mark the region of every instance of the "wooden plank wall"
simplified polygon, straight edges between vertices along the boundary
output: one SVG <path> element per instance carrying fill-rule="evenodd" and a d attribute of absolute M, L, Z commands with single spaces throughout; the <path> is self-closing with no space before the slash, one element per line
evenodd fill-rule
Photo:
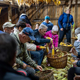
<path fill-rule="evenodd" d="M 55 18 L 59 18 L 59 17 L 63 12 L 63 6 L 50 6 L 46 7 L 46 8 L 39 18 L 40 19 L 44 19 L 44 18 L 47 14 L 51 17 L 50 18 L 54 19 Z M 73 6 L 71 10 L 71 13 L 73 16 L 74 23 L 75 22 L 77 22 L 77 26 L 75 27 L 80 27 L 80 6 L 78 6 L 77 20 L 78 21 L 75 21 L 75 6 Z M 38 23 L 42 23 L 42 21 L 35 21 L 37 22 L 32 22 L 33 26 L 33 30 L 35 28 L 35 24 Z M 59 24 L 58 23 L 58 20 L 51 20 L 51 22 L 55 25 Z M 44 8 L 45 8 L 45 7 L 44 6 Z M 35 19 L 36 19 L 36 18 L 35 17 Z"/>
<path fill-rule="evenodd" d="M 3 8 L 0 15 L 0 30 L 3 30 L 2 27 L 3 24 L 8 21 L 8 8 Z M 18 8 L 12 8 L 12 23 L 16 23 L 18 21 L 19 15 Z"/>

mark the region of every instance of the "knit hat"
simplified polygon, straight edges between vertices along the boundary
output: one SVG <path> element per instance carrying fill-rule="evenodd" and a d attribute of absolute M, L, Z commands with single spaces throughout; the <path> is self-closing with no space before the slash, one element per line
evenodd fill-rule
<path fill-rule="evenodd" d="M 45 16 L 45 19 L 50 20 L 50 17 L 49 16 Z"/>
<path fill-rule="evenodd" d="M 52 29 L 52 31 L 58 31 L 58 26 L 56 25 L 54 25 Z"/>

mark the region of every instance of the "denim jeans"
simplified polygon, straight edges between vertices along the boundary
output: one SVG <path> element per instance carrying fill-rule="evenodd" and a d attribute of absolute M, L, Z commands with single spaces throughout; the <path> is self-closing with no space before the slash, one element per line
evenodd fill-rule
<path fill-rule="evenodd" d="M 44 54 L 43 50 L 38 50 L 40 51 L 30 51 L 31 57 L 34 61 L 36 61 L 38 65 L 41 65 L 43 58 L 43 54 Z"/>

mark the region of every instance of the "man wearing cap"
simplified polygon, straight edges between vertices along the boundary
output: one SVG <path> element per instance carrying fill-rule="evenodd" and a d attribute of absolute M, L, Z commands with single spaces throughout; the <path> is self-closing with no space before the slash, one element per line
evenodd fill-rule
<path fill-rule="evenodd" d="M 59 34 L 59 43 L 62 42 L 62 41 L 64 37 L 64 35 L 66 35 L 67 41 L 67 42 L 71 43 L 71 24 L 74 26 L 73 16 L 70 14 L 71 10 L 68 6 L 67 8 L 66 6 L 65 11 L 59 18 L 58 21 L 59 29 L 60 27 Z"/>
<path fill-rule="evenodd" d="M 27 27 L 23 29 L 22 32 L 19 33 L 19 34 L 14 34 L 14 35 L 12 35 L 15 39 L 17 43 L 18 47 L 17 48 L 16 62 L 18 64 L 18 67 L 25 69 L 28 74 L 34 74 L 35 73 L 35 70 L 33 68 L 27 67 L 27 64 L 29 64 L 31 66 L 40 70 L 40 71 L 42 71 L 42 67 L 41 66 L 39 66 L 37 64 L 35 64 L 35 62 L 29 56 L 27 52 L 27 50 L 26 50 L 27 48 L 26 48 L 26 44 L 24 43 L 29 42 L 30 40 L 35 40 L 34 36 L 33 36 L 33 30 L 31 28 Z M 27 64 L 26 63 L 27 63 Z"/>
<path fill-rule="evenodd" d="M 49 16 L 45 16 L 45 21 L 44 21 L 40 24 L 43 24 L 47 26 L 48 27 L 47 31 L 53 30 L 52 29 L 53 25 L 50 21 L 49 22 L 50 18 Z"/>
<path fill-rule="evenodd" d="M 13 32 L 13 31 L 15 24 L 13 24 L 10 22 L 5 22 L 2 27 L 3 27 L 3 31 L 9 34 L 12 32 Z"/>

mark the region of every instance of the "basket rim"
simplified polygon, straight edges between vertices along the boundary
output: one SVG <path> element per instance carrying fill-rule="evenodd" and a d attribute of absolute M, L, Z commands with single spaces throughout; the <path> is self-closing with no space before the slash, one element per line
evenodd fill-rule
<path fill-rule="evenodd" d="M 53 71 L 51 70 L 44 70 L 47 71 L 51 71 L 49 74 L 42 77 L 40 77 L 40 79 L 47 78 L 53 74 Z"/>
<path fill-rule="evenodd" d="M 69 48 L 73 47 L 73 45 L 71 46 L 64 46 L 59 44 L 59 46 L 66 47 L 71 47 Z"/>
<path fill-rule="evenodd" d="M 66 53 L 64 56 L 60 57 L 53 57 L 55 58 L 51 57 L 48 56 L 49 54 L 47 56 L 47 58 L 54 59 L 59 59 L 65 57 L 67 57 L 67 53 L 66 51 L 61 51 Z"/>

